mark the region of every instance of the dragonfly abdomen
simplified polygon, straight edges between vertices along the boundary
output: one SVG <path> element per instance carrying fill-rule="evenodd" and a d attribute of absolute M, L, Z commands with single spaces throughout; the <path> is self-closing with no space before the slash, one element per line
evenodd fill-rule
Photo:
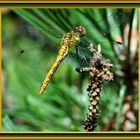
<path fill-rule="evenodd" d="M 58 55 L 54 63 L 47 74 L 43 82 L 39 91 L 39 94 L 42 95 L 42 94 L 46 88 L 49 82 L 57 69 L 59 65 L 66 56 L 68 53 L 68 47 L 66 46 L 61 46 L 60 51 L 59 49 Z"/>

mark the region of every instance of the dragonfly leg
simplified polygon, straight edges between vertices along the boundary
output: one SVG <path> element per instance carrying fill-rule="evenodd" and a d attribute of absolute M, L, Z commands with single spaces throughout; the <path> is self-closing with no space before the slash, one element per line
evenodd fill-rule
<path fill-rule="evenodd" d="M 78 68 L 78 66 L 75 70 L 80 73 L 84 73 L 92 71 L 91 70 L 91 68 L 90 67 L 86 67 Z"/>
<path fill-rule="evenodd" d="M 76 54 L 77 58 L 79 58 L 79 54 L 78 47 L 76 44 Z"/>

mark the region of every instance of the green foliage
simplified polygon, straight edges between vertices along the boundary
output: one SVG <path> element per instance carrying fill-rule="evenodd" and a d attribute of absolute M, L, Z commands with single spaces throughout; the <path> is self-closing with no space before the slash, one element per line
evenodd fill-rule
<path fill-rule="evenodd" d="M 130 48 L 133 48 L 125 43 L 129 40 L 131 43 L 131 37 L 126 40 L 122 37 L 125 35 L 124 29 L 128 23 L 131 28 L 137 29 L 137 9 L 11 9 L 7 14 L 3 14 L 2 32 L 3 36 L 3 75 L 4 79 L 3 81 L 4 85 L 3 94 L 3 130 L 6 131 L 71 131 L 83 131 L 82 122 L 85 118 L 88 104 L 88 98 L 86 88 L 87 88 L 88 78 L 86 75 L 84 77 L 75 72 L 74 69 L 78 64 L 71 61 L 69 63 L 63 62 L 59 67 L 47 88 L 43 96 L 39 96 L 38 93 L 39 88 L 45 75 L 49 69 L 57 55 L 57 51 L 62 35 L 70 31 L 78 25 L 84 26 L 87 30 L 87 35 L 80 41 L 84 43 L 92 42 L 95 48 L 101 43 L 103 56 L 111 60 L 114 65 L 114 69 L 113 69 L 115 77 L 113 82 L 103 84 L 100 108 L 100 115 L 98 121 L 98 126 L 96 130 L 99 131 L 105 130 L 105 128 L 114 114 L 116 107 L 119 111 L 115 114 L 115 128 L 110 128 L 109 130 L 119 131 L 121 128 L 119 119 L 121 110 L 124 104 L 123 100 L 129 89 L 128 85 L 129 80 L 135 83 L 135 87 L 130 87 L 133 91 L 135 107 L 134 112 L 137 113 L 137 79 L 136 75 L 137 63 L 137 49 L 132 52 Z M 124 69 L 131 68 L 126 66 L 126 61 L 122 60 L 122 53 L 125 57 L 130 55 L 130 61 L 133 66 L 131 75 L 135 76 L 127 81 L 124 77 L 119 75 L 118 73 L 128 74 Z M 118 37 L 122 38 L 123 42 L 127 46 L 122 49 L 122 52 L 117 52 L 119 51 L 118 47 L 116 52 L 116 46 L 115 39 Z M 19 53 L 21 49 L 25 49 L 25 56 Z M 124 91 L 123 96 L 120 95 L 125 86 L 127 88 Z M 118 12 L 123 14 L 117 15 Z M 137 121 L 137 116 L 134 117 Z"/>

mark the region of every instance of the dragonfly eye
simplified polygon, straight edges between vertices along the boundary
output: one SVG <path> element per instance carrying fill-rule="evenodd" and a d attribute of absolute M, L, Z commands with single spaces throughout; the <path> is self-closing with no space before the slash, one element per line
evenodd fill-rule
<path fill-rule="evenodd" d="M 83 26 L 79 26 L 75 28 L 75 32 L 78 32 L 80 36 L 81 37 L 85 35 L 86 34 L 86 30 Z"/>

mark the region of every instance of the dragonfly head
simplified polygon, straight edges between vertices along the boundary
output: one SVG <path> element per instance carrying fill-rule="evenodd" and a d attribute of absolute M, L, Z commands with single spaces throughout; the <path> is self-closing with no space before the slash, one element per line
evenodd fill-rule
<path fill-rule="evenodd" d="M 86 30 L 85 27 L 81 26 L 79 26 L 75 28 L 74 31 L 78 33 L 80 37 L 84 36 L 86 34 Z"/>

